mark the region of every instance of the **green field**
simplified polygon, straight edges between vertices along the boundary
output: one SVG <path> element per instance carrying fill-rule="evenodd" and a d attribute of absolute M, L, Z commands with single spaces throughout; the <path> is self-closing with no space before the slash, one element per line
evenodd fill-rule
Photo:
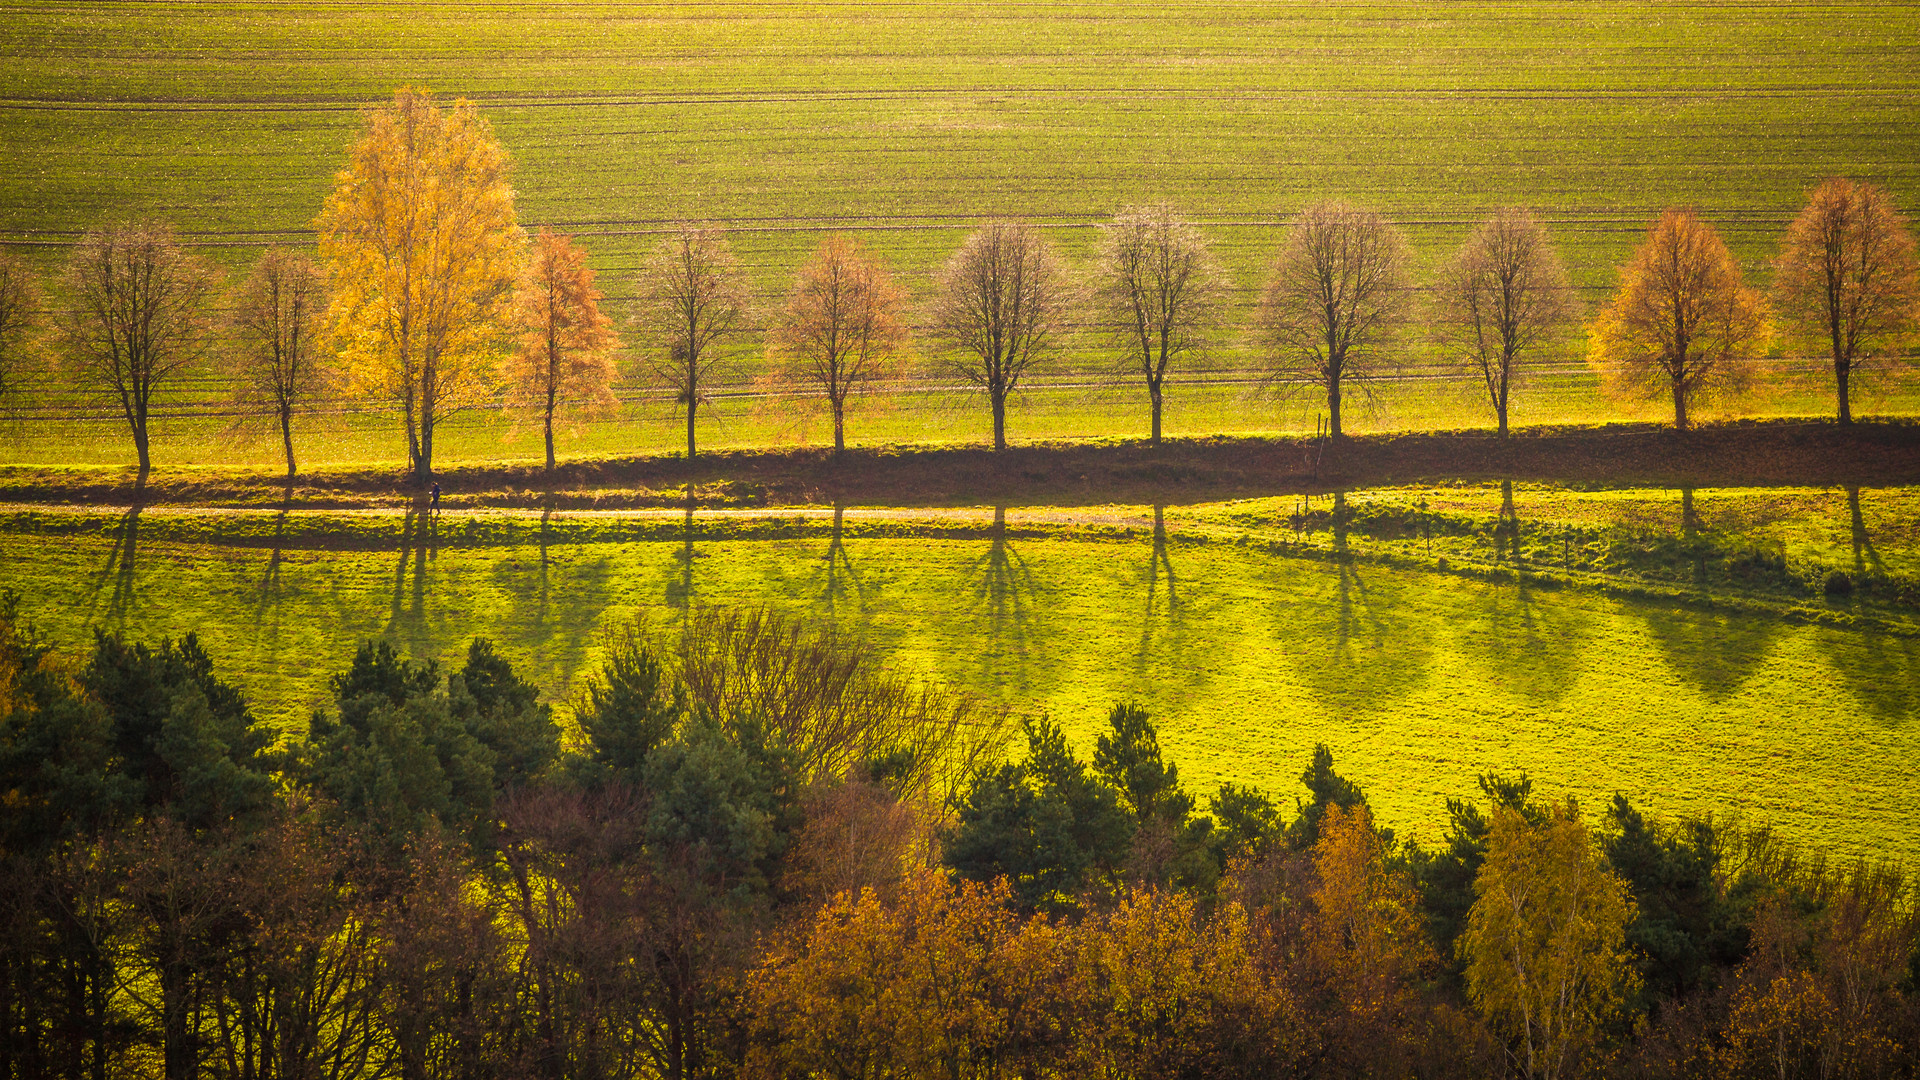
<path fill-rule="evenodd" d="M 444 515 L 437 525 L 395 514 L 145 512 L 131 516 L 14 512 L 0 530 L 0 576 L 25 592 L 25 612 L 63 645 L 81 646 L 93 624 L 148 637 L 197 631 L 226 671 L 254 694 L 263 715 L 296 729 L 359 639 L 384 636 L 418 655 L 450 657 L 473 635 L 488 636 L 558 699 L 596 662 L 599 629 L 639 615 L 666 630 L 692 605 L 769 603 L 869 635 L 902 671 L 968 688 L 1024 711 L 1048 711 L 1086 741 L 1114 700 L 1139 699 L 1162 717 L 1162 743 L 1202 791 L 1224 778 L 1286 791 L 1315 741 L 1327 741 L 1395 825 L 1432 838 L 1446 797 L 1472 794 L 1480 770 L 1530 770 L 1546 788 L 1596 800 L 1623 790 L 1663 814 L 1737 811 L 1835 853 L 1920 857 L 1911 763 L 1920 748 L 1920 610 L 1875 594 L 1834 600 L 1775 587 L 1697 589 L 1669 581 L 1654 564 L 1557 574 L 1555 537 L 1580 528 L 1591 545 L 1677 531 L 1680 492 L 1519 489 L 1525 577 L 1487 547 L 1502 492 L 1483 486 L 1351 493 L 1353 507 L 1425 505 L 1460 528 L 1435 540 L 1337 535 L 1309 512 L 1296 539 L 1293 499 L 1162 509 L 1120 506 L 1070 515 L 1043 509 L 939 513 L 848 512 L 837 531 L 832 516 L 697 514 Z M 1854 492 L 1804 490 L 1694 492 L 1699 527 L 1727 550 L 1766 546 L 1812 572 L 1877 563 L 1884 581 L 1914 583 L 1920 491 Z"/>
<path fill-rule="evenodd" d="M 1337 194 L 1383 209 L 1408 230 L 1425 274 L 1489 208 L 1513 202 L 1537 207 L 1552 223 L 1588 305 L 1599 304 L 1647 222 L 1665 204 L 1694 204 L 1720 226 L 1757 281 L 1808 186 L 1836 172 L 1883 182 L 1909 210 L 1920 204 L 1920 9 L 1902 4 L 910 4 L 165 4 L 8 3 L 0 35 L 0 240 L 50 270 L 81 230 L 134 212 L 165 216 L 227 267 L 245 265 L 266 242 L 302 245 L 364 106 L 411 82 L 479 101 L 514 158 L 522 220 L 578 233 L 619 311 L 637 255 L 667 222 L 696 216 L 726 223 L 767 305 L 823 230 L 856 229 L 924 297 L 932 270 L 982 214 L 1019 214 L 1042 221 L 1076 259 L 1089 253 L 1098 223 L 1126 202 L 1169 199 L 1205 223 L 1233 272 L 1243 321 L 1286 216 L 1312 199 Z M 1255 358 L 1237 341 L 1207 360 L 1209 380 L 1177 392 L 1168 416 L 1174 432 L 1311 430 L 1314 410 L 1250 392 Z M 1140 432 L 1141 404 L 1076 388 L 1099 358 L 1085 342 L 1013 420 L 1016 439 Z M 73 422 L 84 404 L 49 390 L 0 427 L 0 460 L 121 462 L 130 452 L 114 424 Z M 272 460 L 272 441 L 225 437 L 218 380 L 202 375 L 163 404 L 155 438 L 161 464 Z M 983 413 L 906 383 L 890 411 L 855 422 L 856 441 L 980 440 Z M 1488 424 L 1457 382 L 1404 383 L 1353 430 Z M 1521 424 L 1618 418 L 1623 407 L 1599 397 L 1572 341 L 1552 376 L 1515 408 Z M 397 424 L 354 414 L 327 420 L 305 444 L 312 463 L 399 460 Z M 564 440 L 566 453 L 634 452 L 671 447 L 676 433 L 666 408 L 637 399 L 620 419 Z M 703 436 L 715 445 L 819 439 L 783 405 L 728 398 Z M 1790 348 L 1771 365 L 1777 392 L 1733 408 L 1757 415 L 1824 414 L 1822 385 Z M 535 456 L 533 441 L 493 418 L 469 417 L 441 441 L 446 460 Z M 1868 390 L 1861 412 L 1920 410 L 1911 378 Z M 753 340 L 742 345 L 744 390 L 759 352 Z"/>

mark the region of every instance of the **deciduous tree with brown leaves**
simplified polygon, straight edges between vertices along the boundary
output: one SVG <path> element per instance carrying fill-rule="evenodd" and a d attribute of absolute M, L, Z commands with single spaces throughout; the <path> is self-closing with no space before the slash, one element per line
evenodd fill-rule
<path fill-rule="evenodd" d="M 1075 299 L 1065 266 L 1053 245 L 1030 223 L 1004 220 L 988 222 L 970 236 L 945 264 L 932 314 L 933 330 L 943 344 L 943 365 L 950 374 L 986 395 L 992 411 L 995 450 L 1006 449 L 1005 416 L 1007 401 L 1030 375 L 1059 349 Z"/>
<path fill-rule="evenodd" d="M 1920 322 L 1920 271 L 1916 265 L 1915 242 L 1906 219 L 1896 211 L 1887 192 L 1879 186 L 1831 177 L 1812 191 L 1806 206 L 1791 225 L 1777 266 L 1776 291 L 1781 310 L 1796 336 L 1827 348 L 1834 371 L 1839 423 L 1852 423 L 1850 389 L 1853 376 L 1898 356 Z"/>
<path fill-rule="evenodd" d="M 1742 392 L 1752 383 L 1757 362 L 1772 337 L 1763 300 L 1744 281 L 1739 266 L 1714 228 L 1689 209 L 1668 209 L 1652 227 L 1647 238 L 1624 270 L 1619 294 L 1589 328 L 1589 362 L 1609 390 L 1622 397 L 1673 401 L 1676 429 L 1687 429 L 1691 408 L 1702 401 Z"/>
<path fill-rule="evenodd" d="M 1159 444 L 1162 434 L 1163 386 L 1173 366 L 1199 356 L 1221 328 L 1228 277 L 1200 231 L 1168 205 L 1125 208 L 1104 231 L 1099 253 L 1100 278 L 1096 293 L 1103 321 L 1118 356 L 1115 371 L 1126 378 L 1145 378 L 1150 403 L 1152 443 Z"/>
<path fill-rule="evenodd" d="M 611 388 L 615 370 L 610 353 L 620 345 L 609 318 L 597 306 L 603 294 L 594 287 L 594 270 L 586 263 L 586 253 L 572 243 L 571 237 L 555 234 L 543 226 L 533 241 L 529 262 L 518 288 L 515 305 L 521 327 L 520 348 L 508 363 L 509 403 L 539 414 L 543 428 L 547 471 L 555 470 L 554 421 L 563 406 L 589 414 L 609 412 L 619 406 Z"/>
<path fill-rule="evenodd" d="M 1435 331 L 1443 346 L 1481 381 L 1496 417 L 1499 437 L 1508 435 L 1510 394 L 1528 364 L 1559 343 L 1557 339 L 1572 319 L 1577 307 L 1565 268 L 1540 222 L 1525 209 L 1507 208 L 1481 223 L 1445 268 L 1436 287 Z"/>
<path fill-rule="evenodd" d="M 426 91 L 403 86 L 390 104 L 365 112 L 362 131 L 317 221 L 321 252 L 335 284 L 329 313 L 351 381 L 364 391 L 390 401 L 402 414 L 414 480 L 423 485 L 431 479 L 434 438 L 439 422 L 453 412 L 491 399 L 493 365 L 510 338 L 510 304 L 525 237 L 517 225 L 505 151 L 475 107 L 463 98 L 442 109 Z"/>
<path fill-rule="evenodd" d="M 329 385 L 330 373 L 323 363 L 324 315 L 328 302 L 324 276 L 307 256 L 274 246 L 264 253 L 236 297 L 229 324 L 235 342 L 230 358 L 235 396 L 245 410 L 271 412 L 281 430 L 288 478 L 297 474 L 291 429 L 294 413 L 308 407 Z"/>
<path fill-rule="evenodd" d="M 212 272 L 178 245 L 170 224 L 141 222 L 90 232 L 76 248 L 66 267 L 65 285 L 74 302 L 62 326 L 66 356 L 80 385 L 113 401 L 130 427 L 142 476 L 150 471 L 149 418 L 155 395 L 201 356 L 207 336 L 206 300 L 212 285 Z"/>
<path fill-rule="evenodd" d="M 725 344 L 747 327 L 751 294 L 723 232 L 710 226 L 686 224 L 659 245 L 643 265 L 636 280 L 637 302 L 633 324 L 646 340 L 643 362 L 657 384 L 673 392 L 676 402 L 685 408 L 688 459 L 696 455 L 696 415 L 728 359 Z"/>
<path fill-rule="evenodd" d="M 812 259 L 799 270 L 784 314 L 773 335 L 774 351 L 782 364 L 779 373 L 783 380 L 818 392 L 825 397 L 833 416 L 835 452 L 845 450 L 844 415 L 850 398 L 865 391 L 889 373 L 908 339 L 900 316 L 904 295 L 880 260 L 868 254 L 858 241 L 838 233 L 825 237 Z"/>

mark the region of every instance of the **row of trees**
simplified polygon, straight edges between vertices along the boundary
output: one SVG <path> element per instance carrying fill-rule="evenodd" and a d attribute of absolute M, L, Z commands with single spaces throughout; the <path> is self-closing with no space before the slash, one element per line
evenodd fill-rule
<path fill-rule="evenodd" d="M 415 477 L 430 476 L 436 426 L 453 411 L 496 399 L 497 360 L 505 358 L 506 403 L 539 418 L 551 470 L 555 419 L 568 409 L 587 417 L 613 407 L 614 356 L 622 347 L 581 249 L 544 228 L 529 246 L 516 220 L 505 152 L 470 102 L 439 108 L 426 93 L 402 88 L 391 105 L 371 110 L 318 220 L 320 265 L 289 251 L 269 250 L 231 302 L 236 384 L 244 401 L 277 417 L 292 474 L 292 416 L 334 382 L 391 404 L 402 419 Z M 1126 208 L 1104 229 L 1094 269 L 1083 280 L 1032 224 L 990 221 L 965 240 L 942 269 L 925 317 L 939 369 L 983 394 L 992 413 L 995 448 L 1005 448 L 1005 407 L 1036 369 L 1061 353 L 1080 324 L 1097 328 L 1116 379 L 1145 385 L 1153 440 L 1160 440 L 1166 381 L 1225 337 L 1228 277 L 1201 232 L 1166 205 Z M 1610 389 L 1626 397 L 1671 401 L 1678 428 L 1701 402 L 1745 389 L 1774 338 L 1774 316 L 1712 226 L 1687 209 L 1664 212 L 1624 270 L 1618 295 L 1588 325 L 1589 361 Z M 1271 268 L 1254 322 L 1262 355 L 1277 385 L 1321 394 L 1337 438 L 1345 404 L 1399 370 L 1415 292 L 1406 237 L 1376 212 L 1324 201 L 1296 217 Z M 1920 270 L 1908 224 L 1879 187 L 1836 178 L 1819 185 L 1786 234 L 1773 302 L 1794 337 L 1829 353 L 1840 422 L 1851 422 L 1851 383 L 1874 364 L 1905 356 L 1920 313 Z M 90 234 L 71 258 L 63 284 L 72 298 L 60 347 L 85 384 L 110 396 L 126 416 L 143 470 L 148 464 L 148 414 L 154 392 L 201 353 L 211 277 L 159 224 L 141 224 Z M 1432 337 L 1480 382 L 1501 434 L 1526 367 L 1563 349 L 1582 313 L 1544 226 L 1527 210 L 1505 209 L 1479 226 L 1433 281 Z M 907 298 L 882 262 L 846 236 L 831 235 L 801 269 L 768 340 L 778 379 L 825 402 L 841 450 L 849 401 L 896 371 L 908 349 Z M 696 417 L 753 317 L 751 292 L 721 230 L 688 224 L 658 245 L 637 275 L 631 328 L 641 366 L 684 410 L 689 457 L 696 453 Z M 0 391 L 11 379 L 36 302 L 19 264 L 0 262 Z"/>
<path fill-rule="evenodd" d="M 272 1078 L 963 1077 L 1887 1077 L 1911 1075 L 1920 1052 L 1920 929 L 1913 890 L 1890 868 L 1804 862 L 1769 836 L 1708 818 L 1656 825 L 1619 797 L 1595 823 L 1574 802 L 1539 799 L 1526 779 L 1481 778 L 1482 802 L 1449 801 L 1450 830 L 1434 849 L 1398 841 L 1321 746 L 1289 811 L 1260 790 L 1223 784 L 1201 814 L 1141 709 L 1116 706 L 1088 761 L 1047 721 L 1025 723 L 1026 754 L 1001 761 L 1002 713 L 889 677 L 861 644 L 762 613 L 705 612 L 668 634 L 620 634 L 572 709 L 574 735 L 484 641 L 448 672 L 368 642 L 335 677 L 304 738 L 276 743 L 193 639 L 151 647 L 102 633 L 87 658 L 59 657 L 16 621 L 11 602 L 0 606 L 0 1064 L 5 1078 L 138 1076 Z"/>

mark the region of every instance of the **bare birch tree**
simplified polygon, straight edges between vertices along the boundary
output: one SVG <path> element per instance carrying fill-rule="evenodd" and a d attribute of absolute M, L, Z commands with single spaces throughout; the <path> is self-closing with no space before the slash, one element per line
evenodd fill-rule
<path fill-rule="evenodd" d="M 291 431 L 294 413 L 308 408 L 329 387 L 329 372 L 324 365 L 321 342 L 328 299 L 323 275 L 309 258 L 283 248 L 269 247 L 239 290 L 229 322 L 235 345 L 229 359 L 236 397 L 245 409 L 272 413 L 280 430 L 289 479 L 298 473 Z"/>
<path fill-rule="evenodd" d="M 150 471 L 149 418 L 155 395 L 201 356 L 207 339 L 205 305 L 213 280 L 206 266 L 179 247 L 170 224 L 141 222 L 90 232 L 78 245 L 66 267 L 65 283 L 73 304 L 63 326 L 64 351 L 79 384 L 114 401 L 130 429 L 142 476 Z"/>
<path fill-rule="evenodd" d="M 1102 320 L 1119 355 L 1117 373 L 1129 378 L 1145 378 L 1151 409 L 1151 441 L 1157 445 L 1162 437 L 1163 387 L 1172 367 L 1202 354 L 1220 327 L 1228 278 L 1200 231 L 1167 205 L 1125 208 L 1105 230 L 1099 252 L 1100 276 L 1096 294 Z"/>
<path fill-rule="evenodd" d="M 816 254 L 799 272 L 784 315 L 773 336 L 774 351 L 785 361 L 781 373 L 785 381 L 815 389 L 826 397 L 833 416 L 835 452 L 845 451 L 844 415 L 849 398 L 866 390 L 889 371 L 907 339 L 899 314 L 905 296 L 880 261 L 866 253 L 859 241 L 835 233 L 824 239 Z"/>
<path fill-rule="evenodd" d="M 1005 416 L 1006 403 L 1027 377 L 1058 350 L 1076 297 L 1056 248 L 1032 224 L 1016 221 L 987 222 L 965 240 L 943 268 L 932 313 L 933 330 L 942 344 L 941 362 L 948 373 L 987 395 L 992 412 L 995 450 L 1006 449 Z"/>
<path fill-rule="evenodd" d="M 1371 383 L 1398 367 L 1390 348 L 1407 315 L 1410 295 L 1409 248 L 1401 232 L 1378 214 L 1337 201 L 1323 201 L 1307 208 L 1295 219 L 1269 277 L 1257 320 L 1277 378 L 1315 386 L 1325 392 L 1333 438 L 1342 435 L 1342 404 L 1349 391 L 1371 393 Z"/>
<path fill-rule="evenodd" d="M 1566 270 L 1539 221 L 1525 209 L 1507 208 L 1480 224 L 1443 271 L 1436 288 L 1435 332 L 1444 348 L 1479 378 L 1496 417 L 1499 437 L 1508 436 L 1510 393 L 1523 376 L 1525 365 L 1552 346 L 1574 318 L 1576 304 Z"/>
<path fill-rule="evenodd" d="M 1850 386 L 1854 375 L 1898 356 L 1920 320 L 1920 281 L 1917 277 L 1914 237 L 1883 187 L 1831 177 L 1812 192 L 1807 205 L 1789 228 L 1785 248 L 1778 263 L 1777 294 L 1782 312 L 1801 337 L 1827 346 L 1834 371 L 1839 423 L 1851 424 Z"/>
<path fill-rule="evenodd" d="M 709 387 L 723 371 L 728 357 L 723 346 L 745 329 L 749 314 L 749 291 L 723 232 L 710 226 L 682 225 L 646 260 L 636 280 L 635 327 L 646 342 L 641 360 L 656 383 L 675 393 L 675 401 L 685 408 L 688 459 L 695 457 L 697 408 L 708 401 Z"/>

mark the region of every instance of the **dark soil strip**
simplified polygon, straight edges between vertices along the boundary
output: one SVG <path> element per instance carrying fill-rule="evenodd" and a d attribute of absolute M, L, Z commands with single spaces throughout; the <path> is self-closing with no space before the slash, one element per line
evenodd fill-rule
<path fill-rule="evenodd" d="M 1735 422 L 1684 432 L 1641 425 L 1528 430 L 1502 441 L 1480 433 L 1428 433 L 1353 437 L 1342 441 L 1238 438 L 1171 440 L 1161 446 L 1119 441 L 1021 445 L 1000 453 L 972 445 L 855 449 L 838 458 L 822 449 L 736 450 L 705 453 L 690 463 L 678 455 L 565 462 L 553 475 L 533 465 L 456 465 L 439 473 L 446 506 L 605 509 L 636 507 L 894 506 L 898 507 L 1182 504 L 1442 480 L 1530 480 L 1590 486 L 1902 485 L 1920 483 L 1920 422 L 1876 422 L 1844 427 L 1828 422 Z M 397 469 L 317 472 L 291 484 L 268 473 L 231 470 L 159 470 L 142 485 L 131 470 L 0 467 L 0 502 L 42 504 L 351 507 L 404 506 L 422 497 Z"/>

